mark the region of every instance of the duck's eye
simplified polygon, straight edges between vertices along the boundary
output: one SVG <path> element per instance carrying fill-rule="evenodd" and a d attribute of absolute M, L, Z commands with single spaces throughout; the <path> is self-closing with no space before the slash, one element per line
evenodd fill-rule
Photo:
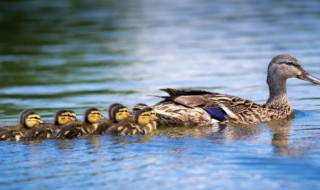
<path fill-rule="evenodd" d="M 102 114 L 98 112 L 94 112 L 90 114 L 93 115 L 98 115 L 98 116 Z"/>
<path fill-rule="evenodd" d="M 120 113 L 124 113 L 123 112 L 125 113 L 129 111 L 126 109 L 123 110 L 119 110 Z"/>
<path fill-rule="evenodd" d="M 38 117 L 34 116 L 36 117 L 31 117 L 28 119 L 33 119 L 40 120 L 40 117 Z"/>

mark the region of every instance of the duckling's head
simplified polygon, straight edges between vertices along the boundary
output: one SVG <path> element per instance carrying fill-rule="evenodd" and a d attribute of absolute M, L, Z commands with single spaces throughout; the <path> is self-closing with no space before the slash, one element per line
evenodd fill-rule
<path fill-rule="evenodd" d="M 110 105 L 108 111 L 108 115 L 111 120 L 112 111 L 115 107 L 120 106 L 124 106 L 122 104 L 118 103 L 114 103 Z"/>
<path fill-rule="evenodd" d="M 41 119 L 40 115 L 35 112 L 31 110 L 26 110 L 22 112 L 20 116 L 20 123 L 26 128 L 32 128 L 36 126 L 38 124 L 43 123 L 43 121 Z"/>
<path fill-rule="evenodd" d="M 59 126 L 71 123 L 72 122 L 77 121 L 76 115 L 73 111 L 69 110 L 61 110 L 57 112 L 55 116 L 54 121 L 55 125 L 59 125 Z"/>
<path fill-rule="evenodd" d="M 317 78 L 311 75 L 304 70 L 301 66 L 299 61 L 295 58 L 289 55 L 276 55 L 271 61 L 268 68 L 268 82 L 269 84 L 272 80 L 275 81 L 283 81 L 290 78 L 298 78 L 316 84 L 320 84 L 320 79 Z"/>
<path fill-rule="evenodd" d="M 151 115 L 151 113 L 153 110 L 154 109 L 150 107 L 146 107 L 134 113 L 134 118 L 135 122 L 141 125 L 146 125 L 150 123 L 154 120 Z"/>
<path fill-rule="evenodd" d="M 122 105 L 117 105 L 119 106 L 116 106 L 111 110 L 110 119 L 112 122 L 117 123 L 128 118 L 129 116 L 129 112 L 128 108 Z"/>
<path fill-rule="evenodd" d="M 27 110 L 22 110 L 24 111 L 20 112 L 20 120 L 19 120 L 21 124 L 23 123 L 25 118 L 24 117 L 26 113 L 30 112 L 34 112 L 34 111 L 30 109 L 25 109 Z"/>
<path fill-rule="evenodd" d="M 137 103 L 139 104 L 135 104 L 133 108 L 133 113 L 134 113 L 144 108 L 145 107 L 149 106 L 148 105 L 143 103 Z"/>
<path fill-rule="evenodd" d="M 86 110 L 84 116 L 84 121 L 87 123 L 92 124 L 97 123 L 101 120 L 104 119 L 103 115 L 102 115 L 100 110 L 96 108 L 90 108 Z"/>
<path fill-rule="evenodd" d="M 158 118 L 156 113 L 154 109 L 152 107 L 152 110 L 150 112 L 151 117 L 153 120 L 157 120 L 160 118 Z"/>

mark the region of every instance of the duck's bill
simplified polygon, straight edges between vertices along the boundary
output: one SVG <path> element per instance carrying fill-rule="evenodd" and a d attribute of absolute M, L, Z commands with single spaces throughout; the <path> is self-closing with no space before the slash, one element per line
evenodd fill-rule
<path fill-rule="evenodd" d="M 320 79 L 317 78 L 313 76 L 306 72 L 303 73 L 296 78 L 298 78 L 302 80 L 303 80 L 316 84 L 320 84 Z"/>

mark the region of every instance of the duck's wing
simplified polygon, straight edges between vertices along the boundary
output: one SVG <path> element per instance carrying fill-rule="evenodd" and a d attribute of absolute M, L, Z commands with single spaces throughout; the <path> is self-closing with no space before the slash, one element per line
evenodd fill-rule
<path fill-rule="evenodd" d="M 159 89 L 167 93 L 171 96 L 189 95 L 195 95 L 212 94 L 217 94 L 212 92 L 200 90 L 186 89 L 176 89 L 170 88 L 166 88 L 164 89 Z"/>
<path fill-rule="evenodd" d="M 97 128 L 94 133 L 94 134 L 98 134 L 101 135 L 106 133 L 108 129 L 112 126 L 112 122 L 110 121 L 104 121 L 100 123 L 99 124 Z"/>
<path fill-rule="evenodd" d="M 131 118 L 127 120 L 113 125 L 109 128 L 107 129 L 106 134 L 117 136 L 126 136 L 138 134 L 143 134 L 143 132 L 138 125 L 134 123 L 132 119 Z"/>
<path fill-rule="evenodd" d="M 24 127 L 20 125 L 16 125 L 14 126 L 4 126 L 0 127 L 0 133 L 12 130 L 18 130 Z"/>
<path fill-rule="evenodd" d="M 79 137 L 88 133 L 83 126 L 83 124 L 79 122 L 75 123 L 73 123 L 62 126 L 58 132 L 57 131 L 56 138 L 60 139 L 75 138 Z"/>
<path fill-rule="evenodd" d="M 27 131 L 22 138 L 23 141 L 27 141 L 42 140 L 48 139 L 54 136 L 55 130 L 59 128 L 58 127 L 52 124 L 50 125 L 41 125 L 32 129 Z"/>
<path fill-rule="evenodd" d="M 181 90 L 169 89 L 169 96 L 164 98 L 177 104 L 191 108 L 201 108 L 205 110 L 210 116 L 212 118 L 220 122 L 228 120 L 228 121 L 244 123 L 253 123 L 258 122 L 264 119 L 265 112 L 264 108 L 260 105 L 248 100 L 243 99 L 235 96 L 226 95 L 217 93 L 212 93 L 204 91 L 192 90 Z"/>
<path fill-rule="evenodd" d="M 24 134 L 25 134 L 26 130 L 27 129 L 25 129 L 21 127 L 22 128 L 9 129 L 5 130 L 0 132 L 0 141 L 20 141 Z"/>

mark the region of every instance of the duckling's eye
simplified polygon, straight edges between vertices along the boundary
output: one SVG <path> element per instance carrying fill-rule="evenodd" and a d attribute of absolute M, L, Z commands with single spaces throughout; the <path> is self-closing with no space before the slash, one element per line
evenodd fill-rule
<path fill-rule="evenodd" d="M 124 112 L 125 113 L 129 111 L 126 109 L 122 110 L 119 110 L 120 113 Z"/>
<path fill-rule="evenodd" d="M 98 116 L 102 114 L 98 112 L 94 112 L 90 114 L 93 115 L 98 115 Z"/>
<path fill-rule="evenodd" d="M 40 117 L 33 116 L 35 117 L 29 117 L 29 119 L 33 119 L 40 120 Z"/>
<path fill-rule="evenodd" d="M 149 116 L 150 116 L 150 114 L 141 114 L 141 116 L 146 116 L 144 117 Z"/>

